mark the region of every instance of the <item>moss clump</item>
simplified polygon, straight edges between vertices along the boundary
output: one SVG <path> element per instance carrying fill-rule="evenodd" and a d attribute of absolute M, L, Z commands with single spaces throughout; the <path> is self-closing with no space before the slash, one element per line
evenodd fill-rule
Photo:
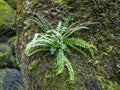
<path fill-rule="evenodd" d="M 8 44 L 2 43 L 0 43 L 0 68 L 9 67 L 14 67 L 16 64 L 15 65 L 16 61 L 12 51 L 12 47 Z"/>
<path fill-rule="evenodd" d="M 7 31 L 12 29 L 14 24 L 15 24 L 15 12 L 5 1 L 1 0 L 0 1 L 0 35 L 4 34 L 4 33 L 9 32 Z"/>

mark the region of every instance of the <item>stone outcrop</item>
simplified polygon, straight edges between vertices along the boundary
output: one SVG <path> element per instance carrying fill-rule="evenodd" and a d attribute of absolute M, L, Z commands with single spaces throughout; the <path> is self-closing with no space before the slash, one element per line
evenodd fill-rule
<path fill-rule="evenodd" d="M 11 69 L 7 68 L 5 69 L 0 69 L 0 90 L 26 90 L 25 85 L 23 81 L 22 74 L 20 73 L 21 72 L 15 69 Z"/>

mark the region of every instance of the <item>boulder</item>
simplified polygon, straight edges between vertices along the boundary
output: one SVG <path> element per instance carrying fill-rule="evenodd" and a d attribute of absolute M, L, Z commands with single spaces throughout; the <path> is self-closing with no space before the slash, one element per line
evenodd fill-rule
<path fill-rule="evenodd" d="M 7 33 L 11 33 L 11 30 L 15 29 L 13 27 L 15 23 L 15 18 L 16 14 L 15 16 L 15 10 L 10 7 L 4 0 L 0 0 L 0 35 L 2 35 L 6 33 L 9 34 Z"/>
<path fill-rule="evenodd" d="M 25 88 L 25 84 L 24 84 L 21 72 L 15 69 L 11 69 L 7 68 L 8 69 L 1 69 L 0 72 L 0 90 L 27 90 Z"/>
<path fill-rule="evenodd" d="M 3 0 L 5 1 L 14 9 L 16 9 L 17 4 L 17 0 Z"/>

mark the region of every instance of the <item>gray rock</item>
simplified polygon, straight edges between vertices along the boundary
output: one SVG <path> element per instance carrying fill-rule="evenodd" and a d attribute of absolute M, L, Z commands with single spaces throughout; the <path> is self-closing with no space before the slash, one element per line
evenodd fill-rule
<path fill-rule="evenodd" d="M 26 90 L 25 85 L 23 81 L 22 75 L 21 72 L 15 69 L 3 69 L 1 70 L 0 71 L 0 90 Z"/>
<path fill-rule="evenodd" d="M 94 78 L 94 79 L 91 80 L 90 89 L 88 90 L 102 90 L 102 87 L 98 80 Z"/>

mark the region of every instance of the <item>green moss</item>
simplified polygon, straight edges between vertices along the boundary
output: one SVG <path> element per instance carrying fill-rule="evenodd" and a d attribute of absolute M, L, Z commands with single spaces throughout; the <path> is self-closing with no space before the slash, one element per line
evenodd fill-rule
<path fill-rule="evenodd" d="M 13 36 L 15 37 L 11 37 L 8 42 L 9 43 L 13 45 L 15 48 L 17 45 L 17 36 Z"/>
<path fill-rule="evenodd" d="M 10 29 L 12 28 L 15 23 L 15 12 L 5 1 L 1 0 L 0 1 L 0 29 L 1 27 L 0 32 L 1 34 L 6 32 Z"/>
<path fill-rule="evenodd" d="M 10 47 L 8 47 L 8 45 L 0 43 L 0 67 L 6 66 L 8 62 L 7 62 L 9 58 L 10 51 Z"/>
<path fill-rule="evenodd" d="M 14 9 L 16 9 L 17 4 L 17 0 L 3 0 L 5 1 Z"/>
<path fill-rule="evenodd" d="M 6 59 L 8 59 L 8 55 L 10 55 L 6 52 L 2 53 L 0 53 L 0 66 L 2 67 L 7 65 Z"/>
<path fill-rule="evenodd" d="M 8 66 L 9 67 L 16 67 L 16 62 L 17 64 L 16 60 L 15 55 L 14 57 L 11 45 L 4 43 L 0 43 L 0 68 L 3 68 Z"/>
<path fill-rule="evenodd" d="M 103 76 L 99 76 L 98 74 L 97 78 L 100 82 L 102 86 L 103 90 L 107 90 L 105 89 L 110 90 L 119 90 L 120 88 L 120 86 L 118 82 L 111 80 L 107 79 L 107 81 Z"/>

